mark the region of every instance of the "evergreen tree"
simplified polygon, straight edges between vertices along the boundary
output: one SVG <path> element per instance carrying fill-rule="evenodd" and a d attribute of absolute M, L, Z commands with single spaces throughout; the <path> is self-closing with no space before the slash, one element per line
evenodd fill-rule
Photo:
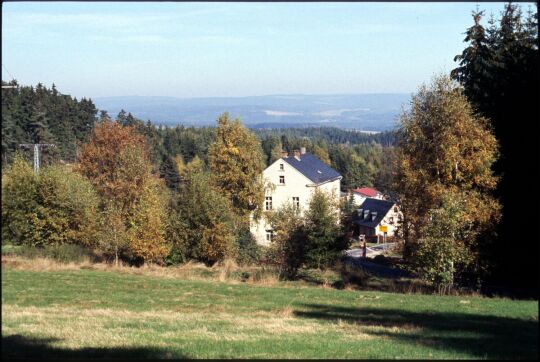
<path fill-rule="evenodd" d="M 452 72 L 452 76 L 464 86 L 464 91 L 474 108 L 491 121 L 495 135 L 499 141 L 501 156 L 495 165 L 496 172 L 501 175 L 501 180 L 495 194 L 500 197 L 503 208 L 503 218 L 498 232 L 499 236 L 489 260 L 499 266 L 493 271 L 497 283 L 505 282 L 513 287 L 530 288 L 530 285 L 537 285 L 538 277 L 536 270 L 538 250 L 537 237 L 531 236 L 531 231 L 524 228 L 515 228 L 521 221 L 521 215 L 535 211 L 532 209 L 525 211 L 522 199 L 515 197 L 515 189 L 528 190 L 529 199 L 537 199 L 538 189 L 530 167 L 523 167 L 521 163 L 525 160 L 531 165 L 539 164 L 536 133 L 528 130 L 526 120 L 540 120 L 537 104 L 540 94 L 538 67 L 539 62 L 537 12 L 530 10 L 525 19 L 518 5 L 508 3 L 497 22 L 494 18 L 490 19 L 483 43 L 487 49 L 476 53 L 468 50 L 475 47 L 475 38 L 465 38 L 469 43 L 462 55 L 458 56 L 459 66 Z M 506 257 L 508 240 L 522 240 L 525 248 L 530 251 L 513 265 Z M 475 17 L 475 26 L 480 27 L 480 17 Z M 532 275 L 536 282 L 530 283 Z"/>
<path fill-rule="evenodd" d="M 305 214 L 306 226 L 305 231 L 307 239 L 306 250 L 306 265 L 309 267 L 323 269 L 335 264 L 342 251 L 347 248 L 347 239 L 342 232 L 339 222 L 339 205 L 334 204 L 331 197 L 323 191 L 316 189 L 311 198 L 308 209 Z"/>

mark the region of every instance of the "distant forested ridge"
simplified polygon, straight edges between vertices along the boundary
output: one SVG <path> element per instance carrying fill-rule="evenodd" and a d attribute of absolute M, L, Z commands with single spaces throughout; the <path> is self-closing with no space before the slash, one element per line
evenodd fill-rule
<path fill-rule="evenodd" d="M 253 132 L 263 139 L 272 136 L 280 136 L 285 134 L 289 137 L 295 137 L 299 138 L 306 137 L 310 139 L 315 139 L 319 138 L 324 140 L 329 143 L 345 143 L 356 144 L 376 142 L 384 146 L 392 146 L 395 141 L 395 135 L 393 131 L 387 131 L 375 133 L 370 133 L 351 130 L 347 130 L 335 127 L 305 127 L 301 128 L 283 128 L 261 129 L 252 129 Z"/>

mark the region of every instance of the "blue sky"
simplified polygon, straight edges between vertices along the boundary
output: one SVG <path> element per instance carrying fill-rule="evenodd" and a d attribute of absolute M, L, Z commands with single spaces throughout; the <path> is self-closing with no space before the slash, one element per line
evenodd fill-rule
<path fill-rule="evenodd" d="M 20 83 L 27 85 L 41 82 L 49 87 L 53 82 L 61 92 L 80 97 L 135 95 L 189 97 L 218 96 L 244 96 L 278 94 L 393 93 L 414 91 L 435 73 L 448 72 L 456 66 L 452 58 L 463 50 L 463 31 L 472 24 L 471 12 L 477 3 L 167 3 L 120 3 L 48 2 L 4 3 L 2 7 L 2 63 Z M 479 3 L 480 8 L 496 15 L 503 9 L 503 3 Z M 2 80 L 10 78 L 2 66 Z"/>

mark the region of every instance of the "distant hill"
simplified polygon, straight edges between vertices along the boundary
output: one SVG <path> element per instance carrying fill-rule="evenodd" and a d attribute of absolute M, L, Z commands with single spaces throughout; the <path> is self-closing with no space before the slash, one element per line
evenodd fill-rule
<path fill-rule="evenodd" d="M 234 117 L 239 116 L 247 126 L 261 128 L 277 128 L 315 126 L 330 126 L 369 131 L 382 131 L 392 129 L 402 106 L 408 104 L 411 94 L 362 94 L 358 95 L 279 95 L 244 97 L 179 98 L 169 97 L 125 96 L 92 98 L 99 110 L 107 110 L 111 117 L 115 117 L 122 108 L 136 117 L 157 124 L 174 125 L 178 124 L 202 126 L 213 125 L 220 114 L 227 111 Z"/>

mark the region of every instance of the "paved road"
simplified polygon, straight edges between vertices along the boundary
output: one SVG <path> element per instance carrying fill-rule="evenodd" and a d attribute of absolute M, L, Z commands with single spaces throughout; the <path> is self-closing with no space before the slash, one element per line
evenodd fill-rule
<path fill-rule="evenodd" d="M 366 256 L 368 257 L 372 257 L 376 255 L 381 254 L 383 251 L 393 247 L 396 243 L 386 243 L 384 244 L 379 244 L 371 247 L 367 247 L 366 250 Z M 346 251 L 346 255 L 348 256 L 355 257 L 362 257 L 362 248 L 358 248 L 360 249 L 351 249 Z"/>
<path fill-rule="evenodd" d="M 369 273 L 385 277 L 397 278 L 402 277 L 411 277 L 410 273 L 400 269 L 371 262 L 369 259 L 362 257 L 362 249 L 352 249 L 345 252 L 344 262 L 363 269 Z M 395 243 L 388 243 L 386 244 L 382 244 L 366 248 L 366 256 L 371 257 L 380 254 L 384 250 L 393 246 Z"/>

